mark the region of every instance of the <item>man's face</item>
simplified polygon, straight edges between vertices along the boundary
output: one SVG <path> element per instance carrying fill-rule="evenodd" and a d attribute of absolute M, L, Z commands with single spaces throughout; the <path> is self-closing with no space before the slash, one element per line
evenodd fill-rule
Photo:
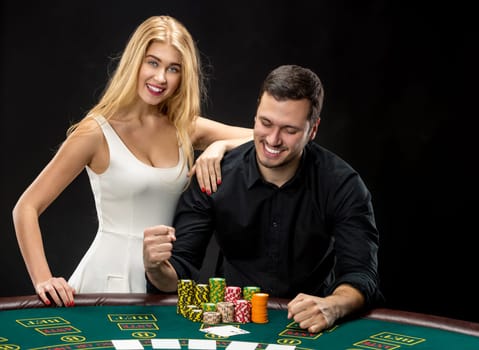
<path fill-rule="evenodd" d="M 290 178 L 296 170 L 304 148 L 307 143 L 315 137 L 319 123 L 319 119 L 315 125 L 311 125 L 307 118 L 310 108 L 310 101 L 306 99 L 298 100 L 290 100 L 278 101 L 271 95 L 264 93 L 260 101 L 255 119 L 254 130 L 254 141 L 256 149 L 258 163 L 263 176 L 268 180 L 269 174 L 276 178 L 286 176 Z"/>

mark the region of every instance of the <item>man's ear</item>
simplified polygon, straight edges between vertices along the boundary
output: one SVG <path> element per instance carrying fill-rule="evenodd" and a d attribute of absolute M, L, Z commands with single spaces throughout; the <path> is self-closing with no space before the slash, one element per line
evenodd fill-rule
<path fill-rule="evenodd" d="M 310 134 L 309 141 L 311 141 L 315 139 L 319 127 L 320 121 L 322 119 L 318 118 L 317 120 L 312 126 Z"/>

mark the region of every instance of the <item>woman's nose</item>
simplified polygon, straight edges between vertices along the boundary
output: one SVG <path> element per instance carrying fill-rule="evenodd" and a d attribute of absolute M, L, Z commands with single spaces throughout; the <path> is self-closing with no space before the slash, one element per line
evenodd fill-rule
<path fill-rule="evenodd" d="M 157 74 L 157 80 L 162 83 L 165 83 L 166 81 L 166 71 L 161 69 Z"/>

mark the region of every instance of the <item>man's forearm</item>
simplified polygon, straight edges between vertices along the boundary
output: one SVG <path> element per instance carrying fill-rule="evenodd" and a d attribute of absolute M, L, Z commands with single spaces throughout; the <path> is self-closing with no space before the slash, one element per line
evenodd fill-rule
<path fill-rule="evenodd" d="M 342 318 L 348 315 L 358 311 L 365 306 L 365 299 L 361 292 L 355 288 L 350 285 L 346 284 L 342 284 L 337 287 L 332 294 L 325 298 L 328 299 L 334 299 L 335 310 L 334 312 L 337 319 Z"/>
<path fill-rule="evenodd" d="M 175 270 L 169 261 L 165 261 L 154 268 L 151 268 L 146 271 L 147 278 L 151 283 L 154 286 L 159 290 L 165 292 L 173 292 L 177 290 L 178 277 Z"/>

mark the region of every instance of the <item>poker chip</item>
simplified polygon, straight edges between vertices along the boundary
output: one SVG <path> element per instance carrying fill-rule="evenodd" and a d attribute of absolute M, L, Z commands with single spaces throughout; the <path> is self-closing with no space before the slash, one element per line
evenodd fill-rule
<path fill-rule="evenodd" d="M 217 311 L 221 314 L 223 323 L 230 323 L 234 322 L 235 318 L 235 307 L 233 302 L 220 302 L 216 304 Z"/>
<path fill-rule="evenodd" d="M 216 305 L 215 303 L 205 302 L 201 304 L 202 306 L 203 311 L 217 311 L 216 309 Z"/>
<path fill-rule="evenodd" d="M 261 291 L 260 287 L 256 286 L 247 286 L 243 287 L 243 299 L 250 301 L 251 301 L 252 297 L 252 296 L 254 293 L 258 293 Z"/>
<path fill-rule="evenodd" d="M 185 309 L 187 305 L 194 305 L 194 291 L 196 283 L 192 280 L 184 279 L 179 279 L 177 286 L 178 292 L 177 313 L 185 316 Z"/>
<path fill-rule="evenodd" d="M 224 278 L 209 278 L 210 299 L 209 301 L 214 303 L 223 302 L 224 300 L 226 283 Z"/>
<path fill-rule="evenodd" d="M 233 286 L 226 286 L 225 292 L 224 301 L 229 302 L 233 302 L 239 299 L 242 299 L 242 291 L 241 287 Z"/>
<path fill-rule="evenodd" d="M 195 310 L 198 310 L 198 307 L 196 305 L 190 304 L 188 305 L 184 305 L 186 306 L 182 307 L 181 312 L 182 315 L 187 318 L 190 319 L 191 312 Z"/>
<path fill-rule="evenodd" d="M 210 298 L 209 284 L 196 284 L 195 287 L 194 292 L 194 296 L 195 304 L 197 305 L 201 305 L 202 303 L 209 302 Z"/>
<path fill-rule="evenodd" d="M 242 323 L 246 323 L 251 322 L 251 305 L 249 301 L 244 299 L 240 299 L 234 302 L 235 310 L 235 314 L 234 318 L 235 322 Z"/>
<path fill-rule="evenodd" d="M 198 308 L 194 308 L 196 309 L 191 309 L 187 318 L 194 322 L 201 322 L 203 318 L 203 310 Z"/>
<path fill-rule="evenodd" d="M 252 295 L 251 306 L 251 321 L 254 323 L 268 323 L 268 315 L 267 306 L 268 302 L 269 294 L 265 293 L 255 293 Z"/>
<path fill-rule="evenodd" d="M 203 323 L 208 324 L 218 324 L 222 322 L 222 318 L 220 313 L 215 311 L 210 311 L 212 312 L 203 312 Z"/>

